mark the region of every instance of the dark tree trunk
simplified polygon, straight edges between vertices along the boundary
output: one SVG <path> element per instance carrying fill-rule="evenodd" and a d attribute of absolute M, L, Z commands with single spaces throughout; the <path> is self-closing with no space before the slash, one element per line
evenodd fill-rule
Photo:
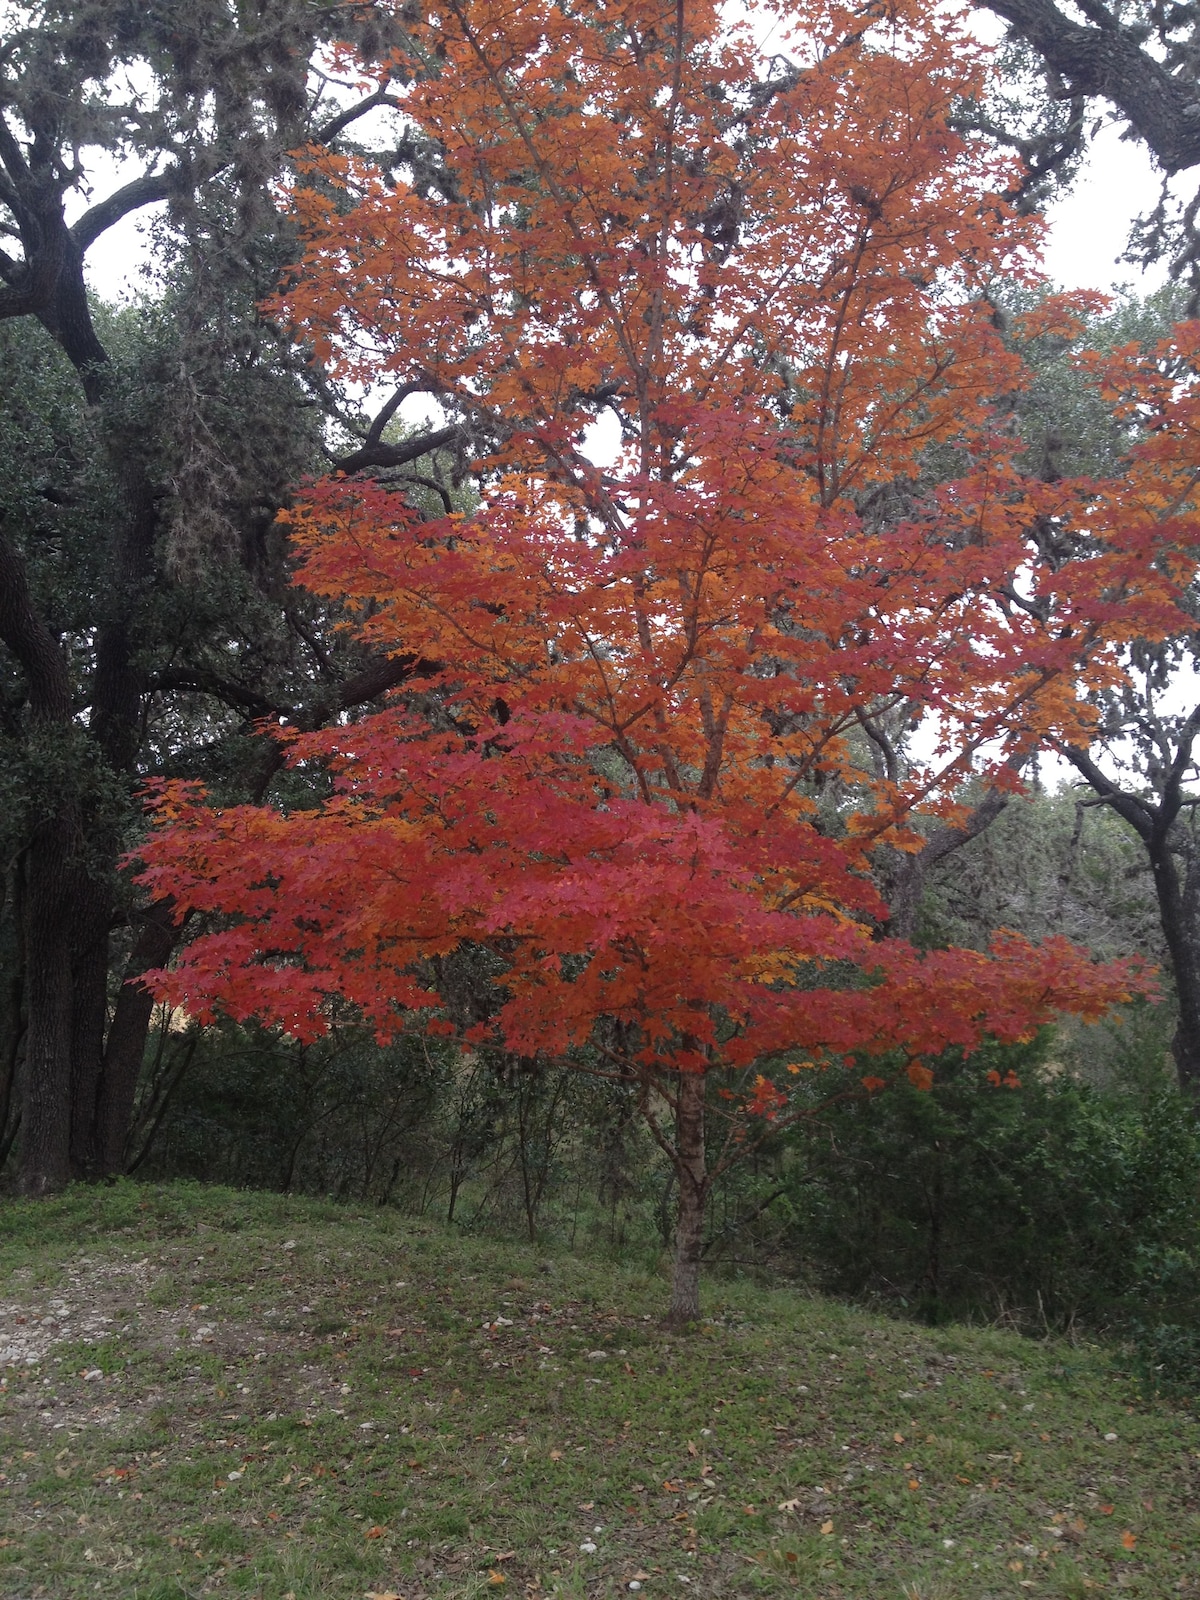
<path fill-rule="evenodd" d="M 1066 746 L 1059 747 L 1059 754 L 1070 760 L 1098 796 L 1127 822 L 1143 841 L 1150 860 L 1162 928 L 1176 990 L 1179 1012 L 1172 1048 L 1181 1091 L 1200 1098 L 1200 869 L 1194 836 L 1182 831 L 1179 820 L 1184 800 L 1182 780 L 1190 764 L 1193 745 L 1200 728 L 1200 711 L 1197 707 L 1179 729 L 1173 762 L 1160 776 L 1157 804 L 1142 795 L 1126 793 L 1093 762 L 1087 752 Z"/>
<path fill-rule="evenodd" d="M 4 1001 L 4 1020 L 0 1038 L 0 1169 L 5 1164 L 12 1144 L 19 1108 L 17 1101 L 18 1074 L 25 1044 L 26 1008 L 25 977 L 25 952 L 23 946 L 25 883 L 25 866 L 23 856 L 18 856 L 9 873 L 10 922 L 13 932 L 12 965 Z"/>
<path fill-rule="evenodd" d="M 708 1183 L 706 1166 L 705 1125 L 706 1078 L 703 1072 L 683 1072 L 679 1076 L 675 1125 L 675 1165 L 679 1186 L 679 1195 L 672 1274 L 671 1298 L 666 1320 L 667 1327 L 682 1328 L 696 1322 L 700 1315 L 699 1284 Z"/>
<path fill-rule="evenodd" d="M 1200 873 L 1194 860 L 1186 861 L 1182 882 L 1177 861 L 1165 840 L 1150 840 L 1149 849 L 1162 929 L 1169 954 L 1178 1003 L 1178 1016 L 1172 1047 L 1181 1089 L 1192 1096 L 1200 1096 L 1200 926 L 1197 922 L 1200 894 Z"/>
<path fill-rule="evenodd" d="M 20 1188 L 25 1195 L 42 1196 L 64 1187 L 71 1177 L 70 1139 L 71 987 L 71 877 L 69 862 L 74 842 L 68 818 L 59 817 L 41 826 L 31 839 L 27 854 L 27 873 L 25 957 L 28 1003 Z"/>
<path fill-rule="evenodd" d="M 93 1144 L 96 1176 L 110 1176 L 125 1170 L 126 1148 L 154 1005 L 152 994 L 139 981 L 144 972 L 167 965 L 181 931 L 173 916 L 174 902 L 164 898 L 144 910 L 108 1031 L 98 1089 Z"/>
<path fill-rule="evenodd" d="M 96 1118 L 108 1007 L 109 936 L 113 913 L 111 884 L 77 872 L 74 877 L 72 932 L 71 997 L 71 1085 L 70 1089 L 71 1157 L 73 1176 L 86 1178 L 97 1175 Z"/>
<path fill-rule="evenodd" d="M 78 798 L 68 790 L 34 828 L 25 852 L 24 953 L 27 1023 L 20 1187 L 26 1194 L 45 1194 L 63 1186 L 70 1178 L 70 1112 L 72 997 L 71 970 L 72 865 L 80 843 Z M 72 700 L 68 665 L 58 642 L 37 613 L 23 560 L 0 528 L 0 637 L 12 652 L 25 674 L 32 730 L 50 746 L 72 736 Z"/>

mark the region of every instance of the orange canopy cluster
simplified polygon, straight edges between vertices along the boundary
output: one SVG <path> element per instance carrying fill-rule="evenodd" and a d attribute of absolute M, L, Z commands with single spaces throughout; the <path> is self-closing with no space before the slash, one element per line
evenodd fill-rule
<path fill-rule="evenodd" d="M 1039 948 L 1002 933 L 990 953 L 917 950 L 878 936 L 887 916 L 872 871 L 875 851 L 920 849 L 914 811 L 950 813 L 962 775 L 1050 737 L 1087 742 L 1089 685 L 1113 680 L 1124 641 L 1176 628 L 1178 590 L 1194 573 L 1195 508 L 1166 443 L 1191 427 L 1187 381 L 1157 395 L 1159 443 L 1120 484 L 1031 482 L 995 401 L 1021 383 L 1019 364 L 1000 344 L 985 291 L 997 278 L 1029 278 L 1039 225 L 1007 210 L 997 158 L 950 128 L 952 106 L 980 89 L 983 55 L 947 14 L 907 0 L 859 9 L 821 3 L 754 11 L 756 38 L 704 0 L 438 0 L 397 11 L 406 40 L 388 66 L 413 160 L 401 179 L 364 160 L 309 154 L 293 198 L 305 256 L 277 310 L 344 377 L 420 387 L 490 441 L 477 511 L 431 522 L 378 482 L 317 483 L 290 515 L 302 584 L 343 601 L 365 641 L 425 662 L 421 689 L 357 724 L 288 739 L 288 760 L 331 768 L 334 797 L 310 810 L 212 809 L 194 789 L 167 788 L 144 857 L 147 883 L 227 922 L 189 945 L 160 986 L 203 1018 L 219 1007 L 311 1035 L 348 999 L 385 1035 L 409 1025 L 448 1027 L 421 961 L 470 941 L 502 954 L 504 1004 L 482 1034 L 520 1052 L 560 1054 L 589 1040 L 601 1018 L 623 1022 L 643 1067 L 670 1072 L 904 1050 L 914 1063 L 948 1046 L 1022 1037 L 1059 1008 L 1096 1016 L 1136 980 L 1056 940 Z M 878 761 L 871 729 L 895 717 L 942 727 L 941 767 Z M 1076 529 L 1079 558 L 1060 566 L 1036 560 L 1036 529 Z M 620 425 L 620 452 L 602 469 L 588 458 L 588 427 L 604 412 Z M 755 1108 L 768 1115 L 784 1092 L 760 1073 Z M 942 487 L 922 486 L 934 451 Z"/>

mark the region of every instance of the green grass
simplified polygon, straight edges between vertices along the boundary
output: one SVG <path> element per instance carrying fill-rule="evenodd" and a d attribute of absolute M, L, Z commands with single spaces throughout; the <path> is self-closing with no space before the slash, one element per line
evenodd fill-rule
<path fill-rule="evenodd" d="M 682 1338 L 659 1329 L 666 1286 L 648 1273 L 468 1238 L 402 1216 L 262 1195 L 128 1184 L 0 1210 L 0 1262 L 6 1283 L 0 1344 L 11 1351 L 0 1396 L 0 1596 L 177 1600 L 211 1594 L 279 1600 L 501 1596 L 643 1596 L 784 1595 L 845 1600 L 986 1600 L 996 1597 L 1200 1596 L 1200 1426 L 1190 1412 L 1141 1398 L 1104 1352 L 971 1329 L 924 1331 L 786 1291 L 710 1281 L 703 1327 Z"/>

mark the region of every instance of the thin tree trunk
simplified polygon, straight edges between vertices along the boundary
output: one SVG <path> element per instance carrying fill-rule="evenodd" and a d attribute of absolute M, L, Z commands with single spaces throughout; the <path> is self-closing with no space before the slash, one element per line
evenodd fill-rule
<path fill-rule="evenodd" d="M 1200 927 L 1197 923 L 1197 900 L 1200 895 L 1200 871 L 1192 860 L 1186 863 L 1182 883 L 1176 861 L 1165 841 L 1154 840 L 1150 852 L 1162 928 L 1169 952 L 1179 1008 L 1172 1048 L 1181 1090 L 1193 1097 L 1200 1097 Z"/>
<path fill-rule="evenodd" d="M 99 1159 L 97 1115 L 107 1018 L 109 946 L 113 909 L 112 885 L 104 878 L 91 877 L 82 869 L 73 873 L 72 911 L 71 1016 L 71 1157 L 73 1177 L 82 1178 L 98 1177 Z M 94 830 L 88 828 L 90 845 L 95 838 Z M 111 853 L 103 842 L 104 854 Z"/>
<path fill-rule="evenodd" d="M 700 1314 L 699 1284 L 708 1183 L 705 1144 L 705 1114 L 706 1080 L 704 1072 L 683 1072 L 679 1076 L 675 1125 L 676 1173 L 680 1184 L 672 1275 L 672 1293 L 665 1324 L 672 1328 L 683 1328 L 697 1321 Z"/>
<path fill-rule="evenodd" d="M 13 1131 L 20 1115 L 17 1099 L 18 1078 L 25 1042 L 26 1023 L 25 954 L 23 943 L 25 886 L 25 863 L 22 855 L 18 857 L 11 870 L 10 919 L 13 938 L 13 956 L 5 1003 L 5 1027 L 0 1049 L 0 1169 L 4 1165 L 13 1141 Z"/>
<path fill-rule="evenodd" d="M 123 1171 L 125 1165 L 137 1088 L 143 1065 L 155 999 L 140 980 L 146 971 L 165 966 L 182 931 L 173 918 L 174 901 L 165 897 L 144 909 L 106 1040 L 96 1108 L 96 1176 L 109 1176 Z"/>
<path fill-rule="evenodd" d="M 1162 780 L 1157 805 L 1143 796 L 1126 793 L 1091 760 L 1088 752 L 1063 744 L 1056 749 L 1072 763 L 1095 791 L 1143 840 L 1150 860 L 1162 928 L 1180 1009 L 1172 1047 L 1181 1091 L 1200 1100 L 1200 870 L 1194 838 L 1180 834 L 1178 821 L 1183 803 L 1183 777 L 1189 766 L 1194 741 L 1200 730 L 1200 706 L 1193 711 L 1178 734 L 1174 759 Z M 1184 859 L 1182 882 L 1177 857 Z"/>

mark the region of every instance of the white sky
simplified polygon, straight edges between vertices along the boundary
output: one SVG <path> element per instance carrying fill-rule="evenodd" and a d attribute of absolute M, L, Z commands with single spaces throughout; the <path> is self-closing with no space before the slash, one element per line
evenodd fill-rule
<path fill-rule="evenodd" d="M 1108 124 L 1100 131 L 1092 145 L 1089 158 L 1070 195 L 1049 211 L 1050 232 L 1044 259 L 1049 277 L 1066 289 L 1093 288 L 1106 291 L 1122 283 L 1146 292 L 1158 286 L 1166 277 L 1161 268 L 1145 276 L 1119 258 L 1126 247 L 1131 224 L 1138 215 L 1152 209 L 1159 192 L 1160 178 L 1142 145 L 1122 140 L 1118 128 Z"/>

